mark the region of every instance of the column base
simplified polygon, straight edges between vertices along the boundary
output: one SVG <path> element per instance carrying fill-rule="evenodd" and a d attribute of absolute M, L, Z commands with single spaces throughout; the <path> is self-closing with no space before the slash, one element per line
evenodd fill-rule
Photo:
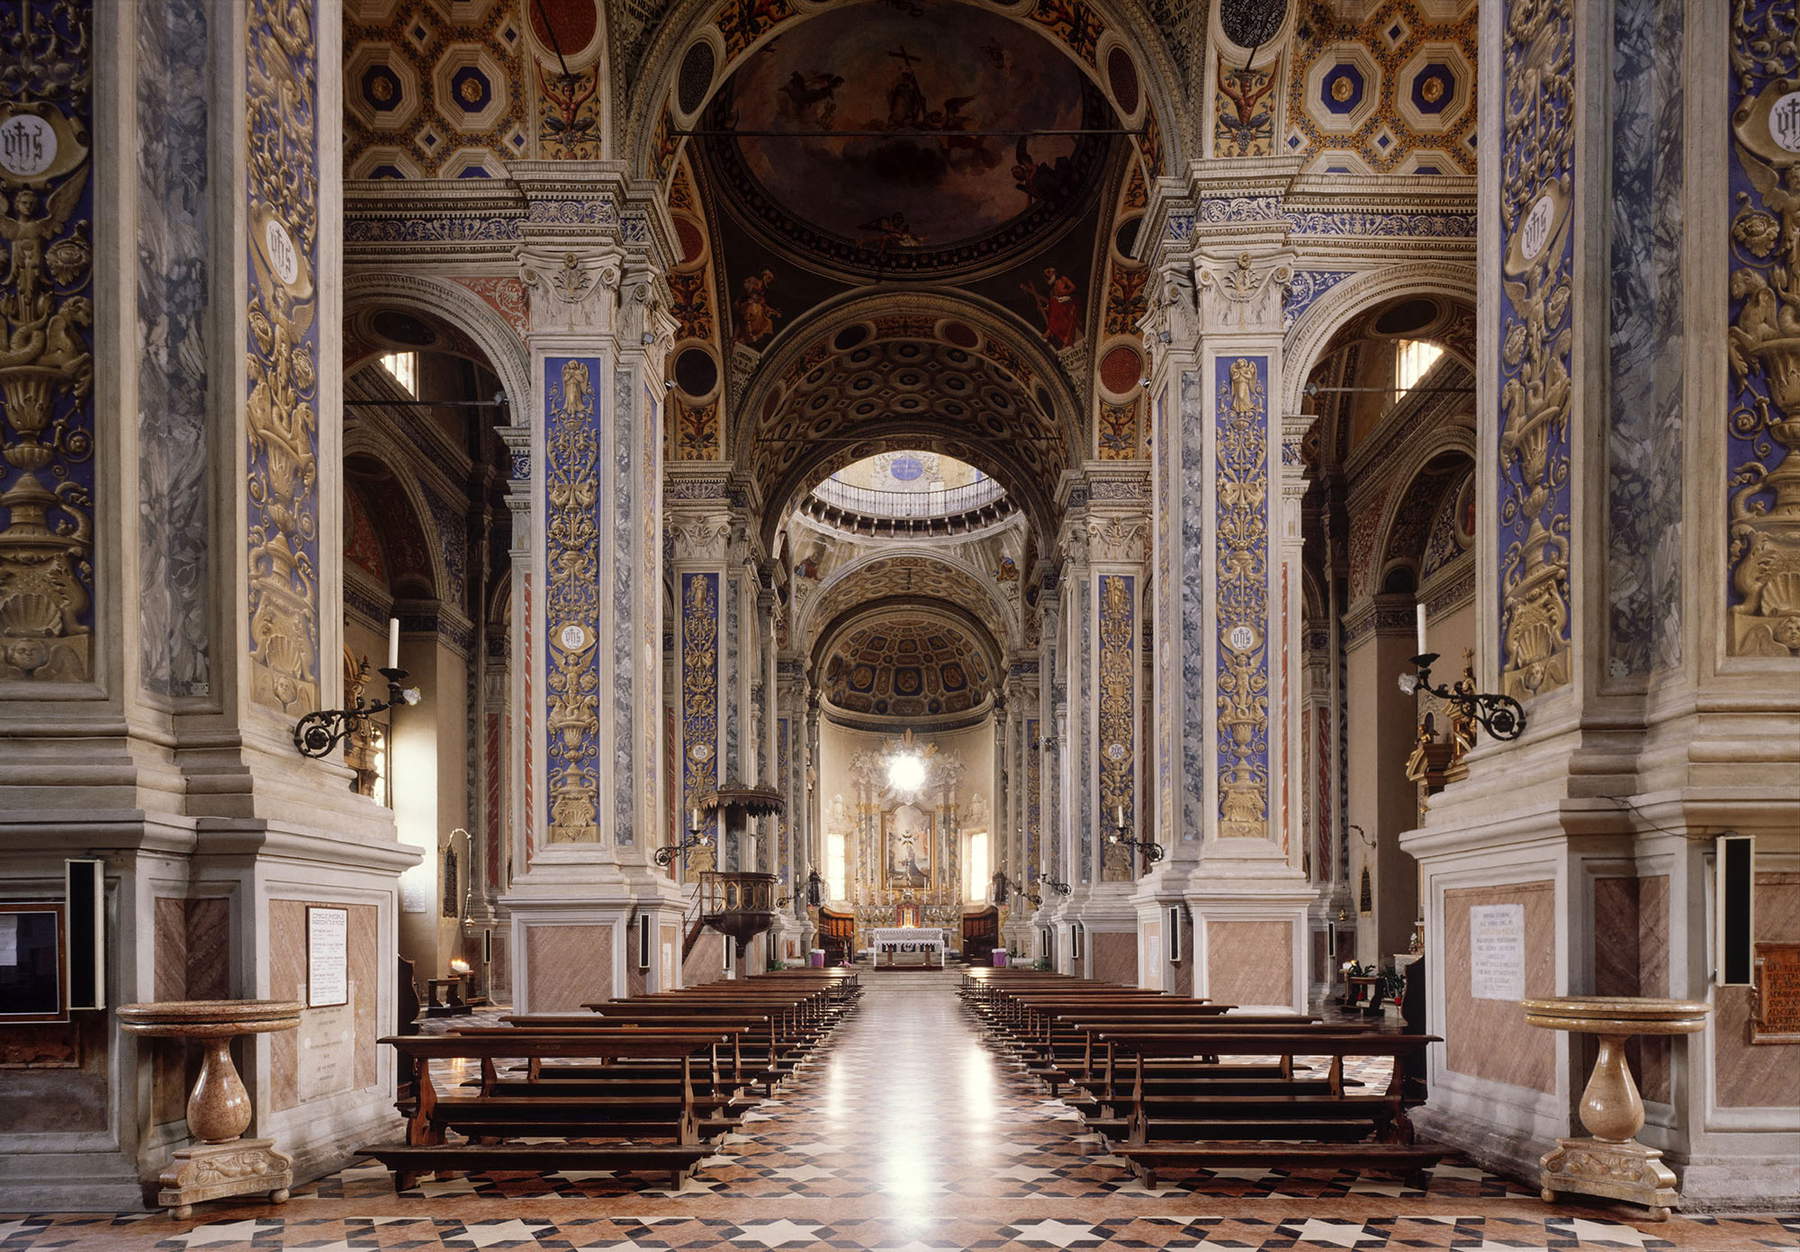
<path fill-rule="evenodd" d="M 1680 1195 L 1675 1174 L 1661 1161 L 1661 1151 L 1632 1141 L 1620 1143 L 1590 1138 L 1565 1138 L 1557 1140 L 1558 1146 L 1540 1159 L 1540 1182 L 1543 1200 L 1549 1204 L 1565 1193 L 1592 1195 L 1646 1205 L 1652 1220 L 1666 1220 Z"/>
<path fill-rule="evenodd" d="M 275 1149 L 273 1139 L 240 1139 L 216 1144 L 200 1144 L 176 1150 L 159 1178 L 158 1204 L 171 1210 L 171 1215 L 179 1220 L 191 1216 L 193 1204 L 239 1195 L 267 1193 L 271 1204 L 285 1203 L 293 1182 L 292 1159 Z"/>
<path fill-rule="evenodd" d="M 653 911 L 660 950 L 661 916 L 682 916 L 685 902 L 679 885 L 644 868 L 568 858 L 534 864 L 497 903 L 509 920 L 508 945 L 512 968 L 510 983 L 515 1011 L 522 1013 L 575 1012 L 588 1003 L 629 994 L 628 971 L 637 965 L 631 920 L 639 911 Z"/>

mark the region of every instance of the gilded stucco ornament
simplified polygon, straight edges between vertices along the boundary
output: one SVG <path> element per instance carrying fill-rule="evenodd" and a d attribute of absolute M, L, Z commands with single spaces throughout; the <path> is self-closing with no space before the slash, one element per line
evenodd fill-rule
<path fill-rule="evenodd" d="M 1730 297 L 1736 312 L 1729 330 L 1731 456 L 1728 507 L 1731 601 L 1728 619 L 1728 648 L 1734 655 L 1800 657 L 1800 76 L 1779 73 L 1782 62 L 1752 10 L 1763 7 L 1739 0 L 1735 7 L 1733 65 L 1739 102 L 1731 117 L 1735 151 Z M 1790 19 L 1787 70 L 1791 71 L 1794 30 Z"/>
<path fill-rule="evenodd" d="M 1268 479 L 1267 474 L 1267 357 L 1222 358 L 1218 361 L 1217 432 L 1217 619 L 1218 833 L 1221 838 L 1262 838 L 1268 835 L 1270 781 L 1268 755 L 1269 682 L 1267 628 Z"/>
<path fill-rule="evenodd" d="M 315 276 L 318 218 L 317 192 L 316 67 L 310 9 L 257 0 L 250 10 L 247 87 L 249 296 L 246 370 L 249 390 L 244 409 L 247 444 L 249 635 L 251 692 L 256 702 L 288 710 L 318 707 L 319 681 L 318 323 L 318 291 Z"/>
<path fill-rule="evenodd" d="M 27 53 L 0 86 L 0 430 L 0 652 L 0 680 L 77 681 L 92 676 L 92 358 L 87 339 L 92 327 L 89 185 L 89 34 L 83 9 L 27 3 L 11 19 L 16 51 Z"/>
<path fill-rule="evenodd" d="M 599 636 L 597 481 L 600 468 L 594 409 L 593 366 L 587 358 L 561 359 L 555 386 L 550 389 L 547 429 L 545 542 L 551 592 L 548 600 L 549 636 L 546 682 L 550 695 L 545 727 L 549 735 L 549 843 L 597 842 L 598 673 L 593 652 Z"/>
<path fill-rule="evenodd" d="M 1501 508 L 1502 692 L 1518 700 L 1562 686 L 1569 680 L 1570 459 L 1573 160 L 1574 20 L 1565 2 L 1517 4 L 1508 15 L 1502 155 L 1502 285 L 1506 300 L 1501 319 Z"/>

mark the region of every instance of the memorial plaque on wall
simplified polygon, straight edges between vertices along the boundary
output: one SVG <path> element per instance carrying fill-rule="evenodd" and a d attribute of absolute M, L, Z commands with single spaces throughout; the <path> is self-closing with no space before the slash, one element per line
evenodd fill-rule
<path fill-rule="evenodd" d="M 1800 1044 L 1800 943 L 1759 942 L 1755 946 L 1754 972 L 1750 1026 L 1750 1043 L 1755 1044 Z"/>
<path fill-rule="evenodd" d="M 328 1008 L 303 1014 L 297 1034 L 299 1053 L 299 1088 L 309 1100 L 352 1090 L 354 1061 L 354 1010 L 347 1002 Z"/>
<path fill-rule="evenodd" d="M 1519 904 L 1474 906 L 1470 910 L 1470 963 L 1471 997 L 1479 999 L 1518 1001 L 1524 998 L 1524 906 Z"/>
<path fill-rule="evenodd" d="M 307 911 L 307 1004 L 309 1008 L 338 1006 L 348 1003 L 349 995 L 347 953 L 348 910 L 344 908 L 309 906 Z"/>

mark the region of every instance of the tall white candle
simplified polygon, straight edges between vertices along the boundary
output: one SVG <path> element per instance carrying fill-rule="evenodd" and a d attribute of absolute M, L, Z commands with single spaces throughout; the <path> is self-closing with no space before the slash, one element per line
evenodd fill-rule
<path fill-rule="evenodd" d="M 387 669 L 398 669 L 400 623 L 398 617 L 390 617 L 389 624 L 388 654 Z"/>
<path fill-rule="evenodd" d="M 1419 603 L 1416 607 L 1416 640 L 1417 648 L 1416 655 L 1424 655 L 1427 650 L 1427 631 L 1426 627 L 1427 617 L 1426 605 Z"/>

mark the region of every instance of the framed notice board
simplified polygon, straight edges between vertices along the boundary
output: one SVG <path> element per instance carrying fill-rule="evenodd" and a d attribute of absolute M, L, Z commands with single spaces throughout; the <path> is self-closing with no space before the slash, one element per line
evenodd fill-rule
<path fill-rule="evenodd" d="M 67 974 L 63 955 L 66 944 L 64 903 L 60 902 L 0 901 L 0 1022 L 60 1022 L 68 1020 Z"/>
<path fill-rule="evenodd" d="M 348 910 L 340 907 L 308 906 L 306 910 L 307 934 L 307 1007 L 325 1007 L 347 1004 L 349 999 L 347 960 Z"/>

